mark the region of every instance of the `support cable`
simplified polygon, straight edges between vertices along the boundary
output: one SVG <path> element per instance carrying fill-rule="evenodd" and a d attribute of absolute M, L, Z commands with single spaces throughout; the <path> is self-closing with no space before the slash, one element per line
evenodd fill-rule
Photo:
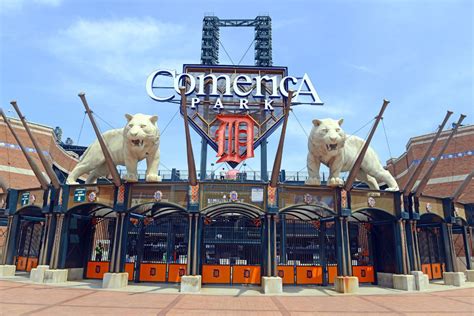
<path fill-rule="evenodd" d="M 106 124 L 113 129 L 115 129 L 115 127 L 113 126 L 104 119 L 101 117 L 95 112 L 93 112 L 93 116 L 94 115 Z"/>
<path fill-rule="evenodd" d="M 303 126 L 293 110 L 292 108 L 290 111 L 294 116 L 299 125 L 303 131 L 307 138 L 309 138 L 309 135 Z"/>
<path fill-rule="evenodd" d="M 235 63 L 231 57 L 228 53 L 222 42 L 219 40 L 218 40 L 225 53 L 232 63 L 232 65 L 236 66 L 235 65 Z"/>
<path fill-rule="evenodd" d="M 164 134 L 168 127 L 177 115 L 179 111 L 179 107 L 178 109 L 168 122 L 161 132 L 160 133 L 160 137 Z M 186 119 L 188 118 L 183 118 Z"/>
<path fill-rule="evenodd" d="M 243 55 L 240 59 L 238 63 L 239 66 L 243 60 L 254 43 L 255 42 L 255 38 L 250 44 L 247 49 Z"/>
<path fill-rule="evenodd" d="M 387 132 L 386 134 L 386 129 L 385 127 L 383 118 L 381 118 L 382 125 L 385 137 L 386 142 L 388 149 L 390 157 L 391 158 L 392 158 L 392 154 L 390 146 L 388 139 Z"/>
<path fill-rule="evenodd" d="M 79 133 L 77 139 L 76 144 L 80 144 L 79 143 L 83 129 L 85 121 L 86 116 L 86 112 L 84 112 L 84 114 L 82 122 Z"/>

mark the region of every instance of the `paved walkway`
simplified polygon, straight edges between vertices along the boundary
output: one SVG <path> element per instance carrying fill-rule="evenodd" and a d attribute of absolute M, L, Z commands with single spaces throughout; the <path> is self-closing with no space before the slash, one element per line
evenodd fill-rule
<path fill-rule="evenodd" d="M 91 288 L 76 287 L 69 282 L 64 286 L 39 285 L 23 282 L 0 280 L 0 315 L 127 315 L 260 315 L 409 315 L 474 315 L 474 287 L 443 291 L 403 294 L 399 293 L 368 295 L 333 295 L 329 293 L 309 296 L 303 294 L 282 296 L 240 295 L 239 291 L 234 295 L 188 295 L 150 291 L 109 291 Z"/>

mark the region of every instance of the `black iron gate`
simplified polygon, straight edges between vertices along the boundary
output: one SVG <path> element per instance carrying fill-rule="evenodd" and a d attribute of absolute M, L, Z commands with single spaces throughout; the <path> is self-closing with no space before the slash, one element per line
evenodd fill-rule
<path fill-rule="evenodd" d="M 277 227 L 277 234 L 278 274 L 283 280 L 283 284 L 321 284 L 334 283 L 334 279 L 337 274 L 337 262 L 334 219 L 314 220 L 301 220 L 289 215 L 286 215 L 281 217 Z"/>
<path fill-rule="evenodd" d="M 68 222 L 67 229 L 68 227 L 67 238 L 67 251 L 66 255 L 65 268 L 83 268 L 88 260 L 88 252 L 90 241 L 90 233 L 91 229 L 90 224 L 90 216 L 83 216 L 76 214 L 70 214 L 65 218 Z"/>
<path fill-rule="evenodd" d="M 350 222 L 349 227 L 350 247 L 352 270 L 353 275 L 358 277 L 360 282 L 371 283 L 375 283 L 375 277 L 377 272 L 386 273 L 396 273 L 396 263 L 394 223 L 389 221 L 387 222 Z"/>
<path fill-rule="evenodd" d="M 244 215 L 230 214 L 225 214 L 213 218 L 203 217 L 203 225 L 201 251 L 202 273 L 203 283 L 240 284 L 260 284 L 263 254 L 262 233 L 263 227 L 261 218 L 250 218 Z"/>
<path fill-rule="evenodd" d="M 87 250 L 87 266 L 86 277 L 91 278 L 102 279 L 104 274 L 109 271 L 110 262 L 112 254 L 114 236 L 116 225 L 116 217 L 111 214 L 111 217 L 92 217 L 90 221 L 90 234 L 85 234 L 85 239 L 90 235 Z"/>
<path fill-rule="evenodd" d="M 41 243 L 43 236 L 44 231 L 43 229 L 44 225 L 44 221 L 39 219 L 37 220 L 33 220 L 21 219 L 20 228 L 20 232 L 18 240 L 16 259 L 16 269 L 19 271 L 30 271 L 38 265 L 39 255 L 41 247 Z"/>
<path fill-rule="evenodd" d="M 443 240 L 440 225 L 434 226 L 420 226 L 417 230 L 418 234 L 420 257 L 423 272 L 428 275 L 429 279 L 442 279 L 445 266 L 446 258 L 443 245 Z"/>
<path fill-rule="evenodd" d="M 126 267 L 129 273 L 133 273 L 135 281 L 150 282 L 180 282 L 181 276 L 185 274 L 188 260 L 188 219 L 181 214 L 175 214 L 159 217 L 147 217 L 132 215 L 128 235 L 127 244 Z"/>

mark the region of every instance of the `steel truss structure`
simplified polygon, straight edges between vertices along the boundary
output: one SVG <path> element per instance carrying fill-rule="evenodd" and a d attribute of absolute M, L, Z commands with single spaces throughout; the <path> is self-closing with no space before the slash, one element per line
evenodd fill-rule
<path fill-rule="evenodd" d="M 215 16 L 205 16 L 203 20 L 202 40 L 201 49 L 201 63 L 204 65 L 219 65 L 220 27 L 254 27 L 255 31 L 254 37 L 255 61 L 255 65 L 265 67 L 272 66 L 272 33 L 271 20 L 270 16 L 258 16 L 254 19 L 220 19 Z"/>

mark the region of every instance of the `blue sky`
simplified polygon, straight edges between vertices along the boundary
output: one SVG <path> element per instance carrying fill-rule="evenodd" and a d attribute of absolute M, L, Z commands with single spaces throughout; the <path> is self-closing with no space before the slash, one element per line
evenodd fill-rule
<path fill-rule="evenodd" d="M 183 63 L 199 63 L 202 19 L 205 14 L 212 13 L 221 18 L 253 18 L 260 14 L 269 14 L 273 22 L 273 65 L 288 66 L 290 74 L 298 76 L 308 72 L 325 106 L 321 107 L 299 106 L 293 110 L 308 133 L 314 118 L 345 118 L 344 129 L 349 133 L 356 131 L 376 115 L 384 98 L 391 100 L 384 119 L 390 151 L 381 126 L 372 143 L 384 163 L 390 157 L 402 154 L 410 137 L 434 131 L 449 108 L 455 112 L 451 121 L 457 120 L 459 113 L 467 113 L 466 124 L 473 124 L 473 1 L 187 1 L 139 1 L 0 0 L 0 99 L 3 110 L 10 110 L 9 102 L 15 98 L 29 120 L 63 128 L 63 137 L 70 137 L 77 143 L 83 115 L 83 108 L 77 95 L 78 91 L 85 91 L 92 109 L 113 127 L 121 127 L 125 124 L 124 113 L 139 112 L 158 115 L 161 130 L 177 111 L 177 105 L 158 103 L 147 97 L 145 83 L 148 74 L 159 67 L 181 69 Z M 186 169 L 183 120 L 178 116 L 170 124 L 161 138 L 162 166 Z M 294 116 L 290 117 L 282 168 L 289 170 L 304 170 L 306 164 L 307 138 Z M 253 39 L 253 31 L 249 29 L 226 29 L 221 31 L 221 40 L 234 61 L 239 60 Z M 78 144 L 87 145 L 96 138 L 87 119 Z M 278 139 L 278 130 L 270 139 L 268 161 L 271 168 Z M 198 137 L 193 133 L 195 155 L 198 167 L 200 149 Z M 257 157 L 247 162 L 251 168 L 258 170 L 260 159 L 257 151 Z M 253 48 L 241 63 L 253 64 Z M 216 160 L 214 151 L 209 149 L 208 164 Z M 220 64 L 231 63 L 222 50 Z M 364 138 L 369 130 L 367 126 L 357 134 Z M 99 121 L 102 131 L 111 127 Z"/>

